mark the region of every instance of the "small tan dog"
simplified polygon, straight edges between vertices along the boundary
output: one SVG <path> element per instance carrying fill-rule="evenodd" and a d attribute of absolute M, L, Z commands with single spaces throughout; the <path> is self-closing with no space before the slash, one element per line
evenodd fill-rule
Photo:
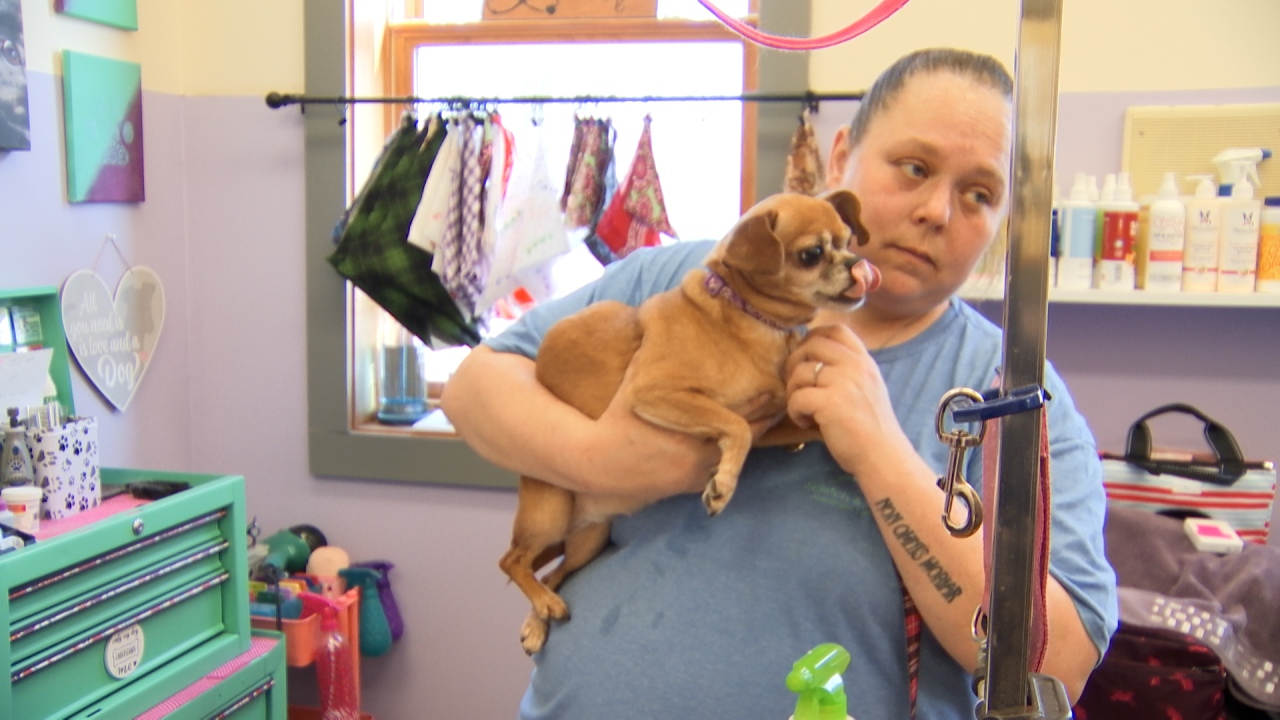
<path fill-rule="evenodd" d="M 878 272 L 850 249 L 868 241 L 856 195 L 842 189 L 817 197 L 786 193 L 768 197 L 749 210 L 707 256 L 704 268 L 690 270 L 677 288 L 653 296 L 636 309 L 614 301 L 598 302 L 554 324 L 541 343 L 536 363 L 536 378 L 560 399 L 596 419 L 606 410 L 631 365 L 627 403 L 638 416 L 663 428 L 713 439 L 721 451 L 720 463 L 701 496 L 709 515 L 721 513 L 731 498 L 752 439 L 751 421 L 784 416 L 786 401 L 783 364 L 800 338 L 797 330 L 813 319 L 819 307 L 850 311 L 880 282 Z M 545 642 L 549 620 L 567 618 L 568 608 L 556 591 L 567 575 L 592 560 L 608 542 L 611 517 L 633 513 L 651 501 L 626 496 L 577 494 L 531 477 L 521 477 L 511 546 L 499 566 L 531 601 L 533 609 L 522 628 L 521 641 L 527 654 L 538 652 Z M 794 443 L 817 434 L 800 430 L 787 422 L 777 424 L 757 445 Z M 540 581 L 535 573 L 561 554 L 564 559 Z"/>

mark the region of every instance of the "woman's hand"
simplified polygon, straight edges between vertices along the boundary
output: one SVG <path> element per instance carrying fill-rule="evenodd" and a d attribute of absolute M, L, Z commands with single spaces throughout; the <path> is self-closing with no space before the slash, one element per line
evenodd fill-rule
<path fill-rule="evenodd" d="M 818 426 L 833 457 L 847 470 L 857 476 L 866 456 L 896 444 L 901 447 L 906 440 L 892 408 L 887 388 L 876 364 L 854 332 L 841 323 L 812 328 L 788 359 L 786 367 L 788 400 L 788 413 L 794 422 L 804 427 Z"/>

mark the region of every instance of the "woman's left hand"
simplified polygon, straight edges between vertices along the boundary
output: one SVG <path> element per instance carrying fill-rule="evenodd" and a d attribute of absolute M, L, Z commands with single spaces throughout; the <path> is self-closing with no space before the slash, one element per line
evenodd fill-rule
<path fill-rule="evenodd" d="M 786 365 L 788 413 L 794 422 L 803 427 L 817 425 L 829 449 L 840 464 L 856 476 L 863 457 L 890 443 L 898 444 L 905 440 L 878 367 L 859 338 L 847 326 L 836 324 L 812 328 L 789 357 Z"/>

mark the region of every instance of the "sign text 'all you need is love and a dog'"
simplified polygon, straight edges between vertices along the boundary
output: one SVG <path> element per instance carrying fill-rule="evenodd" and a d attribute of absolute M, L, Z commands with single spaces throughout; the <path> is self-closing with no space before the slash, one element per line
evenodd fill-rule
<path fill-rule="evenodd" d="M 129 404 L 154 353 L 164 321 L 165 307 L 164 291 L 158 274 L 144 266 L 134 266 L 125 271 L 113 296 L 102 279 L 93 270 L 81 270 L 71 275 L 64 284 L 61 296 L 61 314 L 69 348 L 85 374 L 107 401 L 122 412 Z"/>

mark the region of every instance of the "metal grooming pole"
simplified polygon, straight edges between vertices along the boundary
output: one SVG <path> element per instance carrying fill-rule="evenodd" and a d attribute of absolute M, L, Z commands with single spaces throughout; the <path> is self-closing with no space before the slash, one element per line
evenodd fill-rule
<path fill-rule="evenodd" d="M 1023 0 L 1015 62 L 1014 139 L 1004 313 L 1004 338 L 1001 395 L 1028 386 L 1042 387 L 1045 361 L 1051 206 L 1062 0 Z M 998 465 L 997 524 L 994 531 L 990 608 L 984 674 L 977 713 L 979 720 L 1010 719 L 1071 718 L 1071 712 L 1061 681 L 1029 672 L 1032 584 L 1042 407 L 1003 417 Z"/>

